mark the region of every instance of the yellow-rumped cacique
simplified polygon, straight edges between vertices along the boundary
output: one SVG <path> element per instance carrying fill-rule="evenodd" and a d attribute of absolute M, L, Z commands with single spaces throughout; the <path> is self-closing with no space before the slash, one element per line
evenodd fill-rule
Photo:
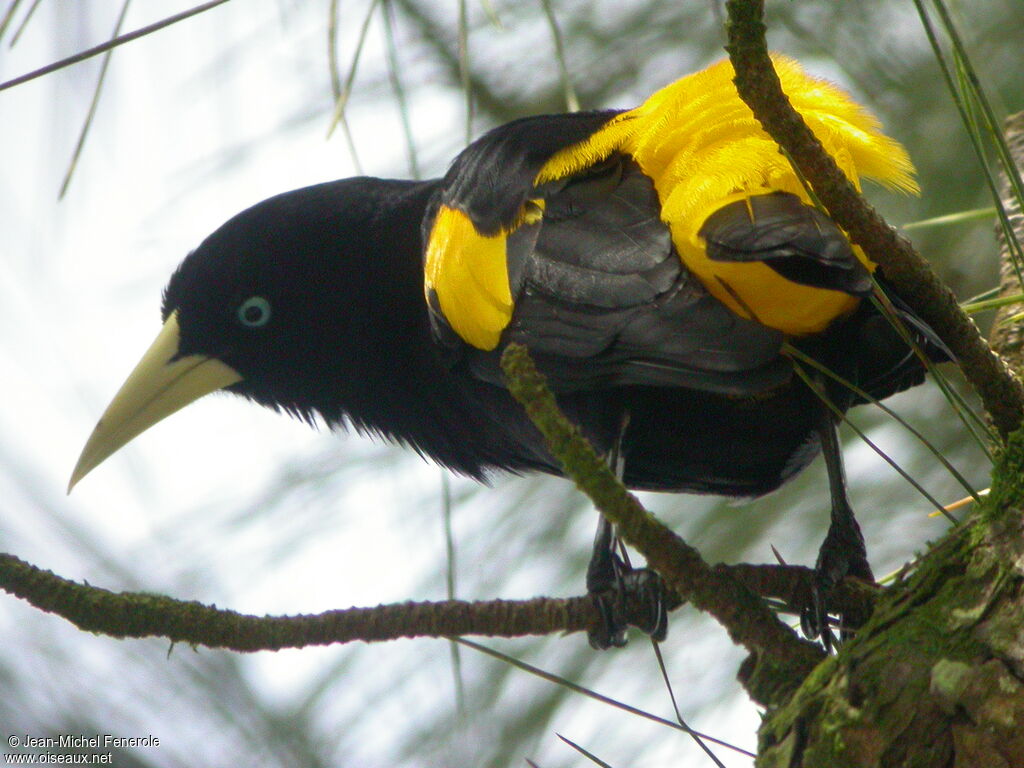
<path fill-rule="evenodd" d="M 163 295 L 163 329 L 99 421 L 73 472 L 71 486 L 140 432 L 203 395 L 222 388 L 294 416 L 384 436 L 471 478 L 483 479 L 493 471 L 562 473 L 538 432 L 507 390 L 498 362 L 509 342 L 525 344 L 557 394 L 560 405 L 632 488 L 752 498 L 773 491 L 824 452 L 832 500 L 831 525 L 817 561 L 814 596 L 802 615 L 805 632 L 830 643 L 829 592 L 847 575 L 872 580 L 863 538 L 848 502 L 834 415 L 869 398 L 880 399 L 924 381 L 921 353 L 942 362 L 950 352 L 885 283 L 884 275 L 811 200 L 799 177 L 735 91 L 731 64 L 725 60 L 664 87 L 636 108 L 526 117 L 493 129 L 458 154 L 443 179 L 408 181 L 361 177 L 324 183 L 274 196 L 236 215 L 202 242 L 173 273 Z M 836 86 L 808 75 L 789 58 L 773 57 L 787 97 L 854 185 L 867 177 L 898 191 L 917 192 L 909 157 L 872 115 Z M 619 590 L 632 586 L 648 595 L 657 577 L 630 569 L 614 554 L 612 530 L 601 523 L 587 580 L 606 620 L 590 639 L 599 648 L 625 642 Z M 821 364 L 810 380 L 794 372 L 794 348 Z M 642 629 L 664 636 L 664 602 L 657 600 Z"/>

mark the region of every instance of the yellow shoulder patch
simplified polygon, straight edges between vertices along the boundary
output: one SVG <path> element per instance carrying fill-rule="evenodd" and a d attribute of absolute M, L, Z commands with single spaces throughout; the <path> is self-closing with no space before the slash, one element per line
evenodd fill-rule
<path fill-rule="evenodd" d="M 425 288 L 427 292 L 434 291 L 444 317 L 455 332 L 470 345 L 483 350 L 492 350 L 497 346 L 502 332 L 511 320 L 513 309 L 506 259 L 506 232 L 489 237 L 479 234 L 469 217 L 461 211 L 442 205 L 437 213 L 426 248 L 425 265 Z"/>

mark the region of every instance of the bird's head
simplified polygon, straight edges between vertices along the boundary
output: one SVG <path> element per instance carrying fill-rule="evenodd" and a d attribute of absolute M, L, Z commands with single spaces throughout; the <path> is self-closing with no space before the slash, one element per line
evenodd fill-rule
<path fill-rule="evenodd" d="M 311 420 L 316 413 L 337 421 L 348 380 L 359 373 L 357 358 L 366 356 L 369 292 L 376 268 L 373 257 L 382 235 L 373 231 L 380 212 L 378 188 L 361 179 L 319 185 L 273 197 L 237 215 L 204 240 L 176 269 L 164 290 L 162 330 L 107 408 L 85 446 L 71 477 L 69 489 L 101 462 L 147 428 L 206 394 L 223 388 L 265 405 Z"/>

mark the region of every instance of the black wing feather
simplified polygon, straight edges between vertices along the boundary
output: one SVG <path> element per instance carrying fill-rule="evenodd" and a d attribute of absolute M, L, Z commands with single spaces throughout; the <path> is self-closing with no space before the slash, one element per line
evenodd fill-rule
<path fill-rule="evenodd" d="M 759 195 L 725 205 L 707 218 L 699 233 L 705 239 L 708 258 L 713 260 L 739 262 L 761 261 L 792 282 L 815 287 L 837 290 L 858 296 L 868 296 L 872 290 L 871 276 L 866 267 L 856 257 L 847 239 L 833 221 L 813 207 L 807 205 L 790 193 L 777 192 Z"/>
<path fill-rule="evenodd" d="M 472 143 L 455 158 L 443 181 L 439 203 L 462 211 L 468 215 L 480 233 L 490 236 L 512 227 L 518 219 L 524 203 L 534 192 L 534 181 L 544 164 L 559 151 L 583 141 L 622 111 L 604 110 L 521 118 L 492 130 Z"/>
<path fill-rule="evenodd" d="M 784 384 L 792 374 L 789 363 L 779 354 L 783 334 L 737 316 L 719 302 L 686 270 L 674 248 L 668 227 L 660 219 L 660 203 L 652 182 L 629 157 L 618 154 L 580 174 L 530 191 L 529 197 L 543 196 L 545 206 L 542 220 L 518 228 L 507 240 L 508 268 L 515 311 L 496 351 L 462 350 L 475 376 L 500 384 L 498 356 L 508 342 L 525 343 L 558 392 L 626 385 L 672 386 L 731 395 L 758 394 Z M 451 341 L 442 331 L 438 338 Z"/>

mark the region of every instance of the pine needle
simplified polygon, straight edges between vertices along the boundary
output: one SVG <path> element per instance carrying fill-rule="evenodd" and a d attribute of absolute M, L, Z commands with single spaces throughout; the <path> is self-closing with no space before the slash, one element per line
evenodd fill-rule
<path fill-rule="evenodd" d="M 572 112 L 579 111 L 580 107 L 578 98 L 573 85 L 566 61 L 563 37 L 556 17 L 552 8 L 550 0 L 541 0 L 541 4 L 545 14 L 552 36 L 560 78 L 563 90 L 564 98 L 567 111 Z"/>
<path fill-rule="evenodd" d="M 945 507 L 939 502 L 907 472 L 882 450 L 858 427 L 826 396 L 815 387 L 808 373 L 799 365 L 794 364 L 794 369 L 797 374 L 830 410 L 839 419 L 850 427 L 860 439 L 864 442 L 874 451 L 937 509 L 955 525 L 959 524 L 959 520 L 946 511 Z"/>
<path fill-rule="evenodd" d="M 491 1 L 489 0 L 481 0 L 481 5 L 489 21 L 494 28 L 500 30 L 504 30 L 504 27 Z"/>
<path fill-rule="evenodd" d="M 1024 211 L 1024 183 L 991 105 L 960 35 L 943 0 L 933 0 L 934 4 L 953 45 L 958 67 L 966 83 L 964 89 L 972 98 L 972 103 L 977 106 L 984 125 L 1020 209 Z M 1024 260 L 1024 246 L 1017 242 L 1015 248 L 1011 246 L 1014 258 Z"/>
<path fill-rule="evenodd" d="M 1015 304 L 1024 303 L 1024 292 L 1015 294 L 960 304 L 961 308 L 968 314 L 972 314 L 988 310 L 997 309 Z"/>
<path fill-rule="evenodd" d="M 489 647 L 464 638 L 453 638 L 456 642 L 497 659 L 540 678 L 624 711 L 677 730 L 694 734 L 705 740 L 719 745 L 751 758 L 757 757 L 754 753 L 704 733 L 694 731 L 671 720 L 666 719 L 598 693 L 559 676 L 548 672 L 516 658 Z"/>
<path fill-rule="evenodd" d="M 981 220 L 987 220 L 997 215 L 997 207 L 991 206 L 983 208 L 974 209 L 907 223 L 899 227 L 905 231 L 911 231 L 970 223 Z"/>
<path fill-rule="evenodd" d="M 872 303 L 914 352 L 958 417 L 990 462 L 994 460 L 988 440 L 996 440 L 989 427 L 965 402 L 953 388 L 945 376 L 919 346 L 897 314 L 890 301 L 873 276 L 874 293 L 871 298 Z"/>
<path fill-rule="evenodd" d="M 473 111 L 474 113 L 469 63 L 468 16 L 467 0 L 459 0 L 458 11 L 458 64 L 461 87 L 464 93 L 465 107 L 465 143 L 469 144 L 472 138 Z"/>
<path fill-rule="evenodd" d="M 411 178 L 419 180 L 421 176 L 415 142 L 405 88 L 401 78 L 401 68 L 399 63 L 394 31 L 394 10 L 391 0 L 384 0 L 383 13 L 386 58 L 388 67 L 389 78 L 399 111 L 405 140 Z"/>
<path fill-rule="evenodd" d="M 672 706 L 678 722 L 691 736 L 696 743 L 714 763 L 719 768 L 726 768 L 723 764 L 702 739 L 688 725 L 682 717 L 667 670 L 659 644 L 652 637 L 650 641 L 655 654 L 662 677 L 669 695 Z"/>
<path fill-rule="evenodd" d="M 0 21 L 0 41 L 2 41 L 3 37 L 15 14 L 21 0 L 11 0 L 6 11 Z"/>
<path fill-rule="evenodd" d="M 572 741 L 563 735 L 556 732 L 556 736 L 565 743 L 592 762 L 600 768 L 614 768 L 610 764 L 602 760 L 581 746 Z"/>
<path fill-rule="evenodd" d="M 819 362 L 789 344 L 784 344 L 783 351 L 789 356 L 811 367 L 817 371 L 830 378 L 853 393 L 876 406 L 919 440 L 973 498 L 980 500 L 979 495 L 967 480 L 925 436 L 897 413 L 876 398 L 847 380 L 841 377 Z"/>
<path fill-rule="evenodd" d="M 12 36 L 9 47 L 13 48 L 24 31 L 29 21 L 40 4 L 42 0 L 34 0 L 24 18 Z M 11 11 L 13 14 L 13 5 Z"/>
<path fill-rule="evenodd" d="M 335 114 L 342 99 L 343 88 L 340 76 L 340 67 L 337 56 L 338 26 L 338 12 L 339 0 L 331 0 L 328 13 L 328 66 L 332 89 L 332 95 L 335 102 Z M 357 174 L 362 174 L 362 168 L 349 123 L 342 107 L 342 111 L 339 117 L 332 116 L 332 121 L 327 133 L 327 139 L 331 137 L 335 125 L 340 123 L 351 161 Z"/>
<path fill-rule="evenodd" d="M 990 487 L 977 492 L 977 496 L 967 496 L 955 502 L 945 505 L 944 509 L 948 512 L 951 513 L 972 503 L 980 503 L 980 498 L 986 497 L 990 491 Z M 929 517 L 936 517 L 942 514 L 938 511 L 929 512 Z"/>
<path fill-rule="evenodd" d="M 73 175 L 84 147 L 87 135 L 95 116 L 103 86 L 113 53 L 112 47 L 104 55 L 90 105 L 60 189 L 57 200 L 62 200 L 67 192 Z M 131 0 L 124 0 L 123 4 L 112 34 L 112 39 L 116 39 L 122 29 Z"/>
<path fill-rule="evenodd" d="M 981 139 L 981 133 L 974 115 L 975 104 L 981 107 L 981 114 L 992 120 L 987 126 L 989 132 L 994 138 L 997 150 L 1019 199 L 1024 198 L 1018 172 L 1012 161 L 1005 167 L 1005 158 L 1009 156 L 1009 152 L 988 106 L 987 100 L 982 92 L 966 52 L 942 0 L 933 0 L 954 48 L 954 61 L 958 71 L 964 78 L 966 94 L 959 87 L 943 52 L 937 34 L 922 0 L 913 0 L 923 27 L 962 122 L 966 129 L 992 199 L 996 204 L 996 212 L 1010 252 L 1010 260 L 1018 280 L 1024 288 L 1024 253 L 1021 246 L 1012 235 L 1012 226 L 1000 196 L 995 176 L 987 160 L 986 152 Z"/>
<path fill-rule="evenodd" d="M 327 134 L 328 140 L 340 122 L 344 132 L 353 164 L 357 175 L 361 175 L 363 171 L 347 121 L 345 111 L 367 36 L 369 27 L 379 0 L 371 0 L 361 25 L 358 38 L 345 80 L 340 89 L 335 94 L 335 104 Z M 337 9 L 332 0 L 332 9 Z M 332 78 L 332 87 L 337 83 Z M 334 51 L 333 43 L 329 50 Z M 336 71 L 333 66 L 331 71 Z M 334 39 L 336 43 L 336 33 Z"/>
<path fill-rule="evenodd" d="M 452 522 L 453 505 L 450 480 L 448 470 L 440 467 L 441 479 L 442 521 L 445 540 L 446 562 L 446 591 L 447 599 L 452 600 L 456 599 L 456 554 Z M 458 644 L 450 639 L 449 644 L 457 712 L 461 721 L 466 715 L 464 678 L 462 672 L 461 654 Z"/>

